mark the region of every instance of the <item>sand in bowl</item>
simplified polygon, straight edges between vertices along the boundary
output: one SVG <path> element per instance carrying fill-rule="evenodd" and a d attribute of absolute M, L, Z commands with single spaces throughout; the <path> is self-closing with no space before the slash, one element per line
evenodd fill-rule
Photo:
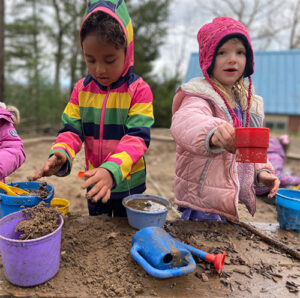
<path fill-rule="evenodd" d="M 21 232 L 20 240 L 25 240 L 34 239 L 42 237 L 51 233 L 57 229 L 60 223 L 60 216 L 59 218 L 60 212 L 55 208 L 50 208 L 44 206 L 46 205 L 42 200 L 40 203 L 32 208 L 27 208 L 22 211 L 25 219 L 19 222 L 19 223 L 16 227 L 15 232 Z"/>

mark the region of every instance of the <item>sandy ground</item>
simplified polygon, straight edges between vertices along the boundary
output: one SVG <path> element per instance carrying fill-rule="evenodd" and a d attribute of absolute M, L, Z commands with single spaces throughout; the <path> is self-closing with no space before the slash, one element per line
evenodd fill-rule
<path fill-rule="evenodd" d="M 299 293 L 289 290 L 289 282 L 296 284 L 294 288 L 300 290 L 300 262 L 292 258 L 240 227 L 228 223 L 221 225 L 210 225 L 206 223 L 190 223 L 179 221 L 176 206 L 168 213 L 166 229 L 175 238 L 212 253 L 226 251 L 227 256 L 224 268 L 224 275 L 219 276 L 215 270 L 202 261 L 198 263 L 195 272 L 186 276 L 162 280 L 150 276 L 130 257 L 131 239 L 136 231 L 129 226 L 126 219 L 109 218 L 105 216 L 89 217 L 85 197 L 85 191 L 80 188 L 82 181 L 77 178 L 77 172 L 84 169 L 84 157 L 82 152 L 76 157 L 71 175 L 63 178 L 53 177 L 42 179 L 55 187 L 55 197 L 67 198 L 71 202 L 69 215 L 65 217 L 62 241 L 60 270 L 54 278 L 42 285 L 31 288 L 19 288 L 7 282 L 1 269 L 0 278 L 0 295 L 12 295 L 20 297 L 31 296 L 153 296 L 182 297 L 186 296 L 229 297 L 298 297 Z M 170 140 L 169 130 L 154 130 L 150 148 L 146 156 L 148 176 L 146 193 L 164 197 L 174 202 L 173 180 L 175 161 L 175 143 Z M 253 218 L 243 206 L 239 207 L 241 222 L 252 222 L 261 230 L 294 249 L 299 249 L 300 233 L 282 231 L 278 229 L 275 206 L 267 204 L 258 198 L 256 214 Z M 7 182 L 23 181 L 42 165 L 47 158 L 50 146 L 54 139 L 50 137 L 40 137 L 38 141 L 34 139 L 24 138 L 25 150 L 27 157 L 26 163 L 12 175 L 8 177 Z M 300 176 L 300 160 L 289 160 L 287 164 L 287 168 Z M 299 154 L 300 138 L 292 137 L 291 153 Z"/>

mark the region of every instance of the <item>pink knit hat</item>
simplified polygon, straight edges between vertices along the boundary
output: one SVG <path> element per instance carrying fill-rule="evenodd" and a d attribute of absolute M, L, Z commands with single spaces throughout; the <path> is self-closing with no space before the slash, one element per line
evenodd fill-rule
<path fill-rule="evenodd" d="M 218 50 L 225 42 L 231 38 L 240 38 L 246 49 L 246 56 L 247 58 L 244 76 L 249 78 L 248 103 L 246 114 L 246 126 L 249 126 L 249 114 L 251 94 L 252 82 L 250 75 L 254 72 L 254 57 L 249 34 L 245 26 L 241 23 L 229 17 L 217 17 L 212 22 L 207 24 L 200 28 L 197 37 L 199 45 L 199 61 L 202 72 L 204 76 L 209 82 L 217 93 L 221 96 L 233 119 L 234 125 L 236 127 L 241 127 L 241 122 L 229 105 L 224 95 L 214 85 L 209 76 L 212 72 L 214 65 L 216 54 Z"/>

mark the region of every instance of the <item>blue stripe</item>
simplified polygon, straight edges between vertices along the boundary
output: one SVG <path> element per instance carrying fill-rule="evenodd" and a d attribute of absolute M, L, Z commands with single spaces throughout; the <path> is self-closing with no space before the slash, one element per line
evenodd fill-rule
<path fill-rule="evenodd" d="M 83 131 L 84 135 L 90 137 L 94 137 L 95 139 L 99 139 L 99 132 L 100 126 L 99 124 L 89 123 L 83 123 Z"/>
<path fill-rule="evenodd" d="M 150 141 L 150 128 L 146 127 L 136 127 L 128 129 L 124 126 L 123 128 L 123 125 L 109 124 L 105 124 L 107 125 L 104 125 L 103 135 L 103 139 L 106 140 L 119 140 L 126 134 L 130 136 L 133 136 L 142 138 L 145 142 L 146 146 L 149 147 Z M 94 137 L 95 139 L 99 139 L 99 134 L 100 126 L 99 124 L 89 123 L 83 123 L 83 129 L 84 135 L 90 137 Z"/>
<path fill-rule="evenodd" d="M 142 138 L 145 142 L 146 146 L 149 147 L 150 141 L 150 128 L 146 127 L 133 127 L 135 128 L 130 128 L 127 133 L 128 135 L 132 136 L 136 136 Z"/>
<path fill-rule="evenodd" d="M 102 0 L 101 0 L 97 1 L 97 2 L 93 4 L 89 4 L 88 9 L 86 15 L 87 15 L 91 12 L 98 7 L 104 7 L 109 9 L 113 12 L 115 12 L 115 10 L 116 6 L 111 2 L 106 1 Z"/>
<path fill-rule="evenodd" d="M 127 131 L 126 127 L 122 125 L 110 124 L 106 124 L 105 126 L 104 124 L 103 139 L 106 140 L 119 140 L 125 135 Z"/>
<path fill-rule="evenodd" d="M 111 85 L 111 90 L 116 89 L 120 87 L 125 83 L 127 83 L 127 87 L 140 78 L 139 76 L 133 73 L 133 66 L 131 66 L 125 76 L 120 77 L 118 80 Z M 85 79 L 83 83 L 85 87 L 91 82 L 94 81 L 97 85 L 102 91 L 107 91 L 107 87 L 102 85 L 95 79 L 89 74 L 85 77 Z"/>
<path fill-rule="evenodd" d="M 110 124 L 106 124 L 105 126 L 104 124 L 103 135 L 103 139 L 106 140 L 120 140 L 126 133 L 126 127 L 124 127 L 124 130 L 122 125 Z M 91 123 L 83 123 L 83 127 L 84 135 L 90 137 L 94 137 L 95 139 L 99 139 L 99 135 L 100 125 L 98 124 L 93 123 L 89 122 Z M 125 129 L 125 134 L 124 132 Z"/>
<path fill-rule="evenodd" d="M 82 132 L 80 132 L 72 126 L 68 124 L 65 124 L 63 128 L 60 130 L 59 130 L 57 135 L 58 135 L 65 132 L 71 132 L 79 136 L 82 142 L 84 142 L 84 136 L 80 133 Z"/>

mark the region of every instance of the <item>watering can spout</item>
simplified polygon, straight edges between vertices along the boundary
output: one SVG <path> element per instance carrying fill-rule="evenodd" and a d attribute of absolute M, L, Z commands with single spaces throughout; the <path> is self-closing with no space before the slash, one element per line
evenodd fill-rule
<path fill-rule="evenodd" d="M 225 261 L 226 253 L 224 252 L 216 255 L 214 255 L 207 253 L 205 257 L 205 260 L 209 262 L 213 263 L 214 266 L 218 273 L 222 273 L 221 272 Z"/>

